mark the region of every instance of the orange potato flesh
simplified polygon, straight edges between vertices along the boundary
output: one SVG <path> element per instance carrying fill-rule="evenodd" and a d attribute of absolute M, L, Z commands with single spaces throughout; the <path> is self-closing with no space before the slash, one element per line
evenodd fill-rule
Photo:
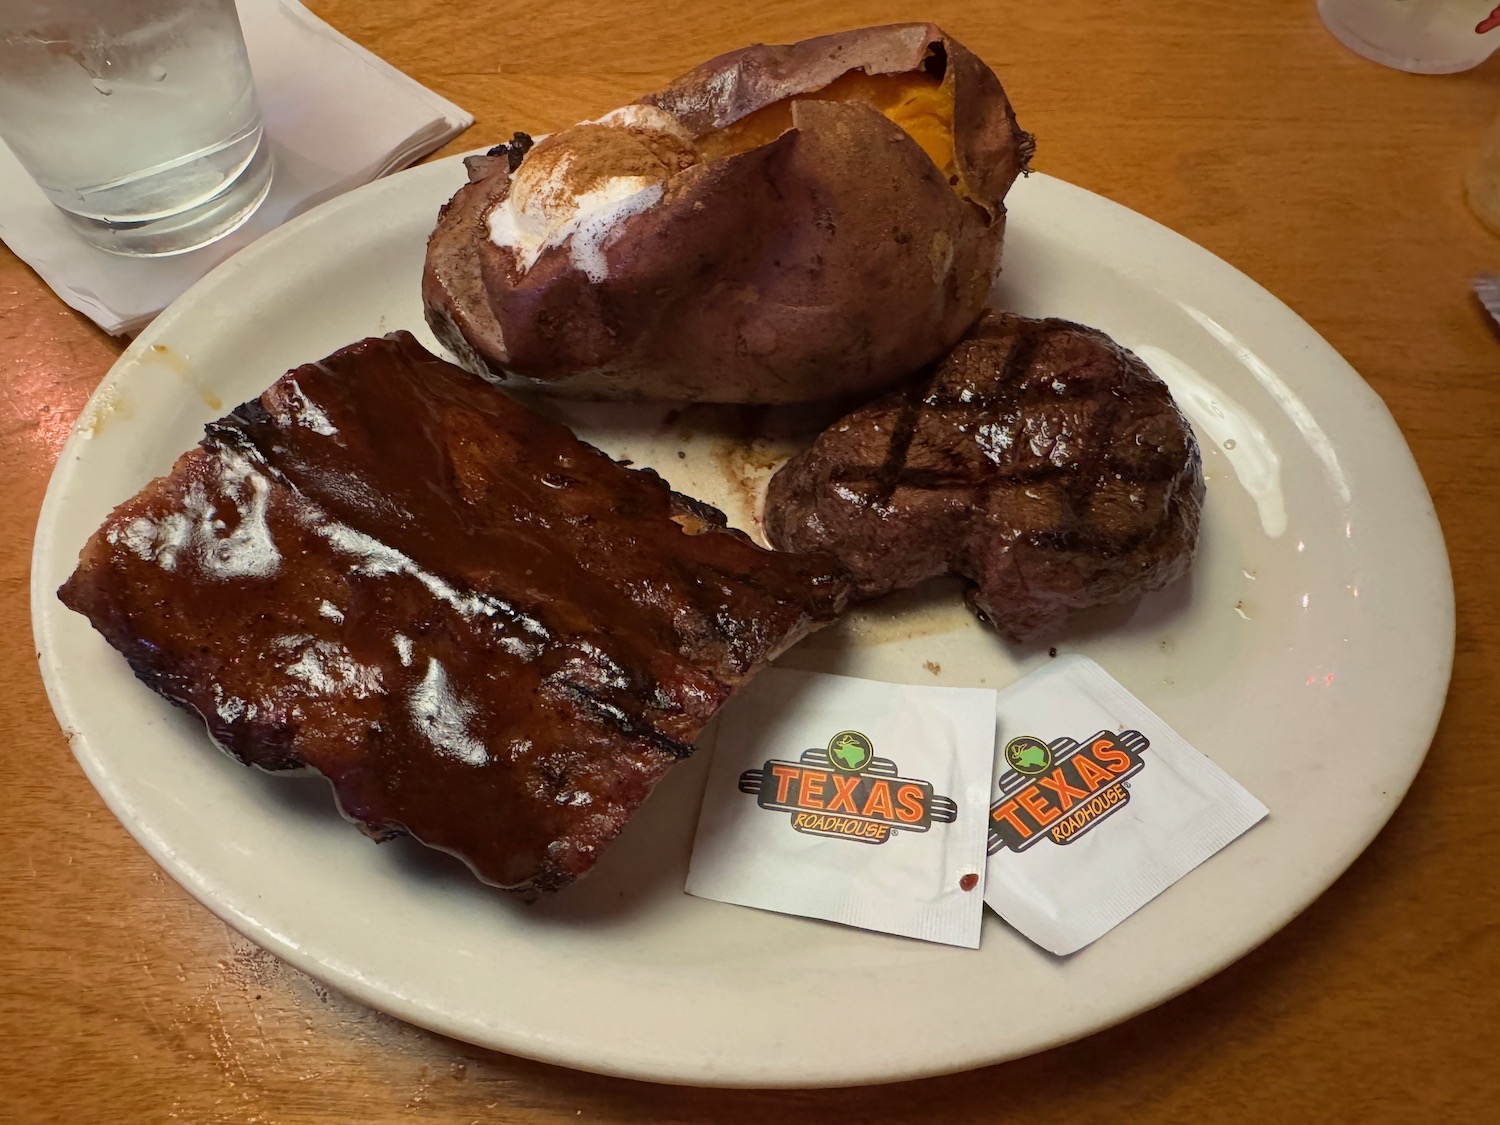
<path fill-rule="evenodd" d="M 800 100 L 868 103 L 908 133 L 951 182 L 955 174 L 952 96 L 939 79 L 922 71 L 885 75 L 870 75 L 855 69 L 821 89 L 797 95 L 772 103 L 719 131 L 699 139 L 697 146 L 704 156 L 711 159 L 747 151 L 765 145 L 792 127 L 792 104 Z"/>

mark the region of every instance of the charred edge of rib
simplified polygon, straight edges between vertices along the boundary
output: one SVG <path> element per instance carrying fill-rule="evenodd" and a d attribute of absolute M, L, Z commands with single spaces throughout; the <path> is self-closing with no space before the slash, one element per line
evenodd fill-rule
<path fill-rule="evenodd" d="M 627 737 L 648 743 L 653 748 L 666 753 L 679 761 L 691 756 L 695 749 L 692 744 L 679 741 L 634 718 L 618 706 L 608 701 L 591 689 L 574 681 L 558 677 L 551 677 L 545 682 L 604 725 L 613 725 L 619 732 Z"/>
<path fill-rule="evenodd" d="M 748 541 L 748 537 L 736 529 L 729 528 L 725 514 L 715 506 L 675 491 L 670 491 L 671 507 L 674 514 L 682 514 L 694 517 L 713 528 L 722 531 L 731 531 L 737 536 Z M 661 479 L 653 470 L 643 469 L 637 471 L 648 472 Z"/>
<path fill-rule="evenodd" d="M 209 437 L 216 437 L 226 431 L 239 436 L 243 440 L 248 441 L 247 429 L 251 427 L 270 426 L 275 425 L 275 419 L 258 398 L 254 398 L 240 404 L 225 416 L 206 425 L 205 432 Z"/>

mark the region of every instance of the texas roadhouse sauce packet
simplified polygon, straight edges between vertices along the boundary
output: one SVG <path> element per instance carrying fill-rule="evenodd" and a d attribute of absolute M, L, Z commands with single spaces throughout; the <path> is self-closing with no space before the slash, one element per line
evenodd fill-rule
<path fill-rule="evenodd" d="M 994 765 L 996 697 L 992 690 L 906 685 L 771 668 L 760 673 L 725 709 L 721 717 L 685 889 L 695 896 L 970 948 L 979 946 L 982 919 L 988 800 Z"/>
<path fill-rule="evenodd" d="M 996 778 L 989 809 L 986 902 L 1008 923 L 1042 947 L 1056 954 L 1070 954 L 1094 941 L 1268 815 L 1265 806 L 1185 740 L 1091 659 L 1066 655 L 998 693 Z"/>

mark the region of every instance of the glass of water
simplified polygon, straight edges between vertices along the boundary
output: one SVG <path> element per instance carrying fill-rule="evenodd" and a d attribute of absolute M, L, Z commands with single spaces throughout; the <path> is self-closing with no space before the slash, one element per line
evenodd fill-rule
<path fill-rule="evenodd" d="M 236 229 L 252 215 L 270 188 L 272 166 L 234 0 L 0 0 L 0 136 L 72 226 L 91 242 L 114 253 L 136 256 L 164 256 L 201 247 Z"/>
<path fill-rule="evenodd" d="M 1470 70 L 1486 60 L 1500 45 L 1500 27 L 1490 18 L 1500 0 L 1316 0 L 1319 13 L 1327 29 L 1348 48 L 1365 57 L 1390 67 L 1413 73 L 1444 74 Z"/>

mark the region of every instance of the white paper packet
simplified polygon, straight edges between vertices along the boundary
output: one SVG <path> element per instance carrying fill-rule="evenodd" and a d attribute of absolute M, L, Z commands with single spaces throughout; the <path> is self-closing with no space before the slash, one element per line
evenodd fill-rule
<path fill-rule="evenodd" d="M 987 802 L 994 761 L 995 694 L 992 690 L 903 685 L 773 668 L 760 673 L 722 712 L 685 890 L 695 896 L 977 949 L 982 921 Z"/>
<path fill-rule="evenodd" d="M 998 693 L 996 778 L 990 809 L 986 903 L 1022 934 L 1054 954 L 1070 954 L 1097 939 L 1266 816 L 1266 807 L 1186 741 L 1091 659 L 1066 655 Z"/>

